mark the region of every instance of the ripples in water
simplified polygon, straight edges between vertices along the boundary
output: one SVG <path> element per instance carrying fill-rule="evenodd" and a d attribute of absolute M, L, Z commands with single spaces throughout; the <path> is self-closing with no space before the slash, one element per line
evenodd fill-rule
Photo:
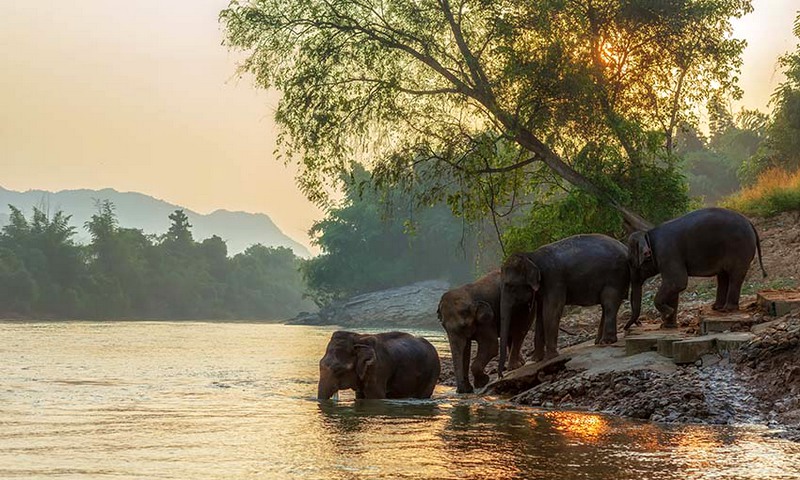
<path fill-rule="evenodd" d="M 531 410 L 481 398 L 456 396 L 450 388 L 438 387 L 433 401 L 355 401 L 345 392 L 340 402 L 315 402 L 317 367 L 332 329 L 256 324 L 124 322 L 113 323 L 74 322 L 70 323 L 0 323 L 0 359 L 5 381 L 0 390 L 0 477 L 229 478 L 548 478 L 683 479 L 687 478 L 800 479 L 800 445 L 763 437 L 764 429 L 749 427 L 663 426 L 587 413 Z M 440 332 L 426 332 L 440 351 L 447 348 Z"/>

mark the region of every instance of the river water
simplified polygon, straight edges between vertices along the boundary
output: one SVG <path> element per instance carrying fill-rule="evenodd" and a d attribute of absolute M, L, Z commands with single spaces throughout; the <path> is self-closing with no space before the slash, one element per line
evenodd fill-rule
<path fill-rule="evenodd" d="M 177 479 L 302 478 L 339 479 L 407 478 L 458 479 L 546 478 L 559 479 L 605 478 L 622 479 L 759 479 L 800 478 L 800 444 L 765 437 L 760 427 L 665 426 L 586 413 L 535 410 L 480 398 L 457 396 L 452 388 L 438 387 L 431 401 L 354 401 L 352 394 L 342 394 L 339 402 L 316 402 L 317 365 L 333 329 L 325 328 L 239 323 L 190 322 L 41 323 L 0 323 L 0 478 L 173 478 Z M 443 352 L 448 351 L 441 332 L 422 332 Z"/>

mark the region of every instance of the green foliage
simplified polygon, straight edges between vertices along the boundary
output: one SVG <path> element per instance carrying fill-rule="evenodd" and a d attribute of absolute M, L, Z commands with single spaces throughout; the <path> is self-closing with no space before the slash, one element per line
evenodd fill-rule
<path fill-rule="evenodd" d="M 160 238 L 144 235 L 141 230 L 119 227 L 112 203 L 105 201 L 97 205 L 98 210 L 85 225 L 92 239 L 91 244 L 84 247 L 73 243 L 74 229 L 68 225 L 69 217 L 59 212 L 50 217 L 35 208 L 31 222 L 16 208 L 12 206 L 9 224 L 4 227 L 0 239 L 0 314 L 81 318 L 285 318 L 311 306 L 303 297 L 304 288 L 298 260 L 289 249 L 255 245 L 233 258 L 228 258 L 225 242 L 217 235 L 197 244 L 193 239 L 185 213 L 179 210 L 169 216 L 173 222 L 168 232 Z"/>
<path fill-rule="evenodd" d="M 773 112 L 766 130 L 766 140 L 755 153 L 741 166 L 740 175 L 744 182 L 751 184 L 755 182 L 761 173 L 771 168 L 778 168 L 790 171 L 796 171 L 800 166 L 800 45 L 796 51 L 782 56 L 779 61 L 787 79 L 777 88 L 772 97 Z M 794 34 L 800 39 L 800 32 L 797 27 L 800 23 L 800 12 L 795 22 Z"/>
<path fill-rule="evenodd" d="M 685 124 L 677 137 L 676 154 L 684 158 L 683 169 L 688 180 L 690 196 L 701 198 L 704 204 L 712 206 L 741 187 L 739 175 L 743 166 L 758 150 L 766 136 L 767 116 L 757 111 L 743 110 L 734 116 L 718 99 L 709 104 L 709 111 L 712 121 L 710 125 L 710 136 L 707 140 L 695 129 Z"/>
<path fill-rule="evenodd" d="M 698 121 L 697 107 L 719 90 L 738 97 L 736 78 L 745 42 L 731 38 L 731 20 L 752 10 L 749 0 L 616 1 L 513 0 L 494 2 L 468 0 L 453 4 L 448 1 L 253 0 L 234 1 L 220 14 L 229 46 L 247 52 L 241 71 L 253 73 L 259 86 L 283 92 L 275 117 L 281 131 L 279 151 L 300 166 L 299 184 L 309 198 L 324 205 L 328 193 L 355 160 L 365 161 L 377 177 L 388 177 L 390 186 L 400 177 L 426 175 L 424 199 L 438 193 L 448 199 L 448 204 L 467 216 L 480 216 L 494 206 L 513 205 L 518 193 L 528 197 L 565 181 L 613 205 L 630 221 L 642 220 L 619 202 L 619 192 L 603 188 L 615 179 L 585 176 L 574 165 L 579 153 L 594 143 L 616 152 L 621 168 L 646 163 L 655 137 L 670 156 L 677 126 Z M 452 183 L 465 187 L 465 194 L 453 194 Z M 623 196 L 634 198 L 639 192 L 630 190 Z"/>
<path fill-rule="evenodd" d="M 621 239 L 625 233 L 622 216 L 607 204 L 578 189 L 571 189 L 565 192 L 558 190 L 544 201 L 535 203 L 520 220 L 505 230 L 503 238 L 506 253 L 534 250 L 540 246 L 572 235 L 586 233 L 601 233 Z M 608 171 L 605 177 L 609 182 L 606 188 L 620 196 L 625 202 L 659 223 L 684 213 L 693 207 L 682 174 L 674 165 L 642 165 L 633 170 Z M 588 174 L 595 178 L 596 172 Z M 594 166 L 600 162 L 591 162 Z"/>
<path fill-rule="evenodd" d="M 322 250 L 322 254 L 304 263 L 303 271 L 313 299 L 321 306 L 335 299 L 358 293 L 392 287 L 432 278 L 445 278 L 455 282 L 465 281 L 472 278 L 475 250 L 475 235 L 443 205 L 414 208 L 409 196 L 398 187 L 377 191 L 370 182 L 369 174 L 357 164 L 346 184 L 345 197 L 340 207 L 330 209 L 325 218 L 315 223 L 310 232 L 315 242 Z"/>

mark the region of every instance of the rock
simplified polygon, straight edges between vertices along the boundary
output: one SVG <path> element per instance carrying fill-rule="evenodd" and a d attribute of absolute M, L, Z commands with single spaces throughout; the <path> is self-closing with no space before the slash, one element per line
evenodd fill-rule
<path fill-rule="evenodd" d="M 780 318 L 771 321 L 751 326 L 751 332 L 756 335 L 759 335 L 769 329 L 774 327 L 784 320 Z"/>
<path fill-rule="evenodd" d="M 682 364 L 693 363 L 701 359 L 704 354 L 715 352 L 715 338 L 711 336 L 702 336 L 672 343 L 673 355 L 673 361 L 677 364 Z"/>
<path fill-rule="evenodd" d="M 779 317 L 784 315 L 796 309 L 800 309 L 800 290 L 763 290 L 758 293 L 757 298 L 758 305 L 769 315 Z"/>
<path fill-rule="evenodd" d="M 319 313 L 296 317 L 286 323 L 308 325 L 336 325 L 348 328 L 385 327 L 394 328 L 414 328 L 437 329 L 441 328 L 436 315 L 436 311 L 440 298 L 450 287 L 446 281 L 430 280 L 401 287 L 361 294 L 342 301 L 337 301 L 322 309 Z"/>

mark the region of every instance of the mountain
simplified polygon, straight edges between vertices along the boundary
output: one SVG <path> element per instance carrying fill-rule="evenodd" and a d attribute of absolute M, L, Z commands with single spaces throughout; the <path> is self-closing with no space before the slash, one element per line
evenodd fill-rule
<path fill-rule="evenodd" d="M 51 213 L 60 210 L 72 216 L 71 223 L 77 230 L 76 240 L 87 244 L 90 240 L 84 224 L 97 210 L 96 201 L 110 200 L 113 204 L 121 227 L 142 229 L 147 234 L 164 234 L 171 223 L 168 216 L 177 209 L 183 209 L 191 222 L 194 238 L 199 241 L 217 234 L 226 241 L 230 256 L 241 252 L 251 245 L 258 243 L 268 246 L 283 246 L 291 248 L 297 256 L 307 258 L 311 255 L 306 248 L 282 232 L 267 215 L 220 210 L 204 215 L 144 194 L 132 192 L 119 192 L 113 189 L 91 190 L 86 189 L 51 192 L 40 190 L 30 190 L 23 193 L 0 188 L 0 224 L 5 225 L 8 221 L 8 213 L 4 206 L 11 205 L 21 209 L 28 217 L 34 206 Z"/>

